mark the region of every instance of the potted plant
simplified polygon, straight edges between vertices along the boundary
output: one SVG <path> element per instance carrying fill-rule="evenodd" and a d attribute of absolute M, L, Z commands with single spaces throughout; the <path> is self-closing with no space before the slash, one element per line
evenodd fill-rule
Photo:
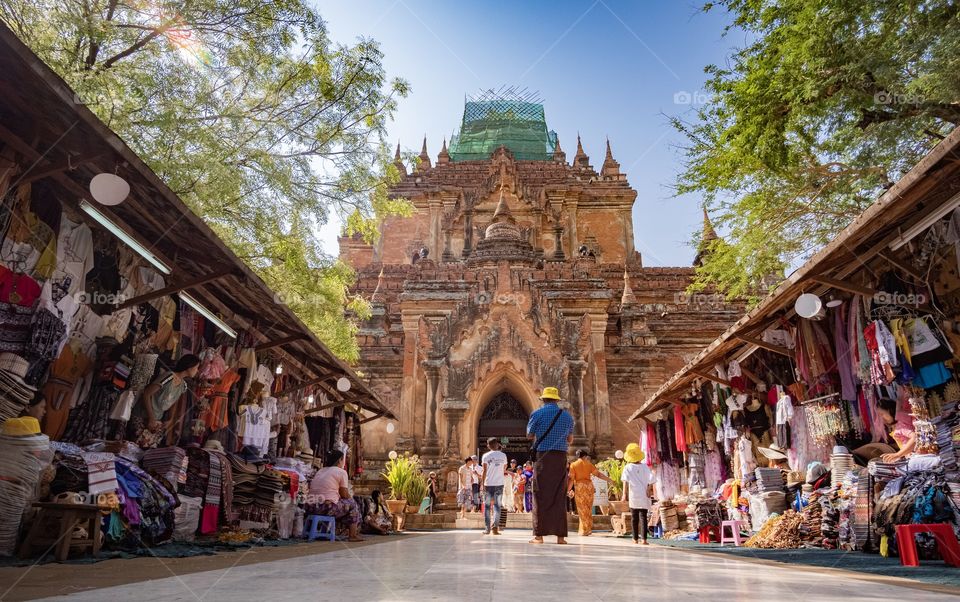
<path fill-rule="evenodd" d="M 428 485 L 427 480 L 419 471 L 407 481 L 404 492 L 407 506 L 405 511 L 409 514 L 414 514 L 418 513 L 421 505 L 428 493 Z"/>
<path fill-rule="evenodd" d="M 599 470 L 604 473 L 614 481 L 608 485 L 608 491 L 609 503 L 613 514 L 618 515 L 629 510 L 629 503 L 621 500 L 623 493 L 622 472 L 625 465 L 625 461 L 612 458 L 608 458 L 596 464 Z"/>
<path fill-rule="evenodd" d="M 407 454 L 401 456 L 391 453 L 392 458 L 385 464 L 384 471 L 380 474 L 387 482 L 390 488 L 390 498 L 384 501 L 390 513 L 395 515 L 402 514 L 407 503 L 405 496 L 408 484 L 420 471 L 418 457 Z"/>

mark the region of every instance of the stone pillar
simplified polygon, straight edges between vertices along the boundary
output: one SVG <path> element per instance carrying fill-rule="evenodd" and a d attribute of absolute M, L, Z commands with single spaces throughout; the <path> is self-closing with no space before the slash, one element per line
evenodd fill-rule
<path fill-rule="evenodd" d="M 586 368 L 586 362 L 582 360 L 568 360 L 569 401 L 576 421 L 574 433 L 575 437 L 584 438 L 586 434 L 586 415 L 583 391 L 583 375 Z"/>
<path fill-rule="evenodd" d="M 632 208 L 627 208 L 623 210 L 624 234 L 624 264 L 632 264 L 635 249 L 633 223 L 632 222 Z"/>
<path fill-rule="evenodd" d="M 565 258 L 562 238 L 564 229 L 562 225 L 555 225 L 554 228 L 555 249 L 553 255 L 553 259 L 558 260 L 564 260 Z"/>
<path fill-rule="evenodd" d="M 415 451 L 415 395 L 418 372 L 418 353 L 417 344 L 419 329 L 419 315 L 402 315 L 402 322 L 404 337 L 404 346 L 402 384 L 400 395 L 400 432 L 396 445 L 397 451 Z"/>
<path fill-rule="evenodd" d="M 594 394 L 597 429 L 597 455 L 608 455 L 613 447 L 610 408 L 607 378 L 605 351 L 605 335 L 607 319 L 607 314 L 589 314 L 590 322 L 591 340 L 593 352 L 593 367 L 595 371 L 594 384 Z"/>
<path fill-rule="evenodd" d="M 427 385 L 425 410 L 426 414 L 425 436 L 421 454 L 429 460 L 439 459 L 440 445 L 437 423 L 439 389 L 440 381 L 440 370 L 444 363 L 443 359 L 425 359 L 421 363 L 426 376 Z"/>
<path fill-rule="evenodd" d="M 429 200 L 430 222 L 430 236 L 429 249 L 432 257 L 439 257 L 442 246 L 442 201 L 438 198 Z"/>
<path fill-rule="evenodd" d="M 462 252 L 462 258 L 468 258 L 472 252 L 473 240 L 473 225 L 472 220 L 473 214 L 472 210 L 467 210 L 464 215 L 464 244 Z"/>
<path fill-rule="evenodd" d="M 567 230 L 569 238 L 569 243 L 572 257 L 576 257 L 579 245 L 579 242 L 577 228 L 577 200 L 571 200 L 567 202 L 568 216 Z"/>

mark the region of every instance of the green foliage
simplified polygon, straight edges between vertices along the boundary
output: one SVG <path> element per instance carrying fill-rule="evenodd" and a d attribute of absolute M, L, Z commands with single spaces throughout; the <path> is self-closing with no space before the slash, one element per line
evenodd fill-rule
<path fill-rule="evenodd" d="M 409 211 L 404 202 L 387 199 L 387 187 L 400 178 L 384 142 L 386 125 L 396 109 L 396 101 L 410 92 L 406 81 L 386 77 L 378 43 L 364 38 L 349 46 L 332 43 L 320 15 L 304 0 L 168 0 L 163 2 L 103 0 L 0 0 L 0 18 L 77 91 L 78 97 L 128 143 L 216 232 L 275 289 L 340 357 L 356 360 L 355 326 L 343 315 L 346 309 L 362 317 L 367 304 L 347 294 L 353 275 L 347 267 L 322 254 L 316 231 L 336 213 L 346 225 L 346 232 L 374 240 L 378 218 Z"/>
<path fill-rule="evenodd" d="M 419 470 L 406 484 L 404 496 L 409 506 L 419 507 L 428 494 L 428 483 L 426 478 Z"/>
<path fill-rule="evenodd" d="M 386 480 L 390 487 L 390 495 L 393 500 L 407 499 L 409 504 L 413 503 L 406 497 L 410 484 L 419 478 L 423 479 L 419 457 L 405 452 L 404 455 L 388 460 L 381 475 Z"/>
<path fill-rule="evenodd" d="M 618 500 L 622 497 L 623 491 L 623 484 L 621 480 L 623 469 L 626 464 L 624 460 L 618 460 L 614 458 L 608 458 L 597 463 L 596 467 L 615 482 L 608 484 L 609 499 Z"/>
<path fill-rule="evenodd" d="M 700 194 L 725 240 L 710 243 L 711 253 L 698 273 L 694 289 L 714 285 L 731 296 L 752 296 L 762 291 L 765 278 L 781 279 L 787 267 L 807 257 L 831 239 L 960 121 L 960 4 L 947 0 L 889 2 L 884 0 L 725 0 L 704 6 L 704 11 L 721 7 L 731 12 L 731 30 L 749 41 L 721 66 L 707 66 L 709 102 L 697 110 L 695 119 L 673 118 L 673 125 L 687 137 L 677 192 Z"/>

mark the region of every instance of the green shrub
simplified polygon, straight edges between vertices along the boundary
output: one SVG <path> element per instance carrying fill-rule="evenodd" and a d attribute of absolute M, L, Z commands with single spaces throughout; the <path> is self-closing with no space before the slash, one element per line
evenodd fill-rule
<path fill-rule="evenodd" d="M 608 485 L 608 496 L 610 500 L 620 500 L 623 493 L 623 484 L 621 480 L 622 472 L 626 461 L 609 458 L 595 464 L 597 468 L 611 478 L 614 482 Z"/>

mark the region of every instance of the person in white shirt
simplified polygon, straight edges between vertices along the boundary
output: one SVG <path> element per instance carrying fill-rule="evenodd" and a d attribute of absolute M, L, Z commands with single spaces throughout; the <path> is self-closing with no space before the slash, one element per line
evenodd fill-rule
<path fill-rule="evenodd" d="M 482 456 L 482 470 L 480 482 L 484 493 L 484 511 L 485 529 L 484 534 L 490 534 L 499 535 L 499 521 L 501 509 L 501 497 L 503 493 L 506 469 L 508 460 L 506 455 L 500 449 L 500 441 L 495 437 L 490 437 L 487 441 L 489 451 Z"/>
<path fill-rule="evenodd" d="M 472 457 L 467 457 L 458 471 L 458 485 L 457 502 L 461 509 L 460 510 L 459 518 L 463 519 L 468 511 L 472 512 L 474 507 L 474 500 L 473 487 L 478 478 L 474 470 L 474 462 Z"/>
<path fill-rule="evenodd" d="M 651 503 L 648 487 L 656 482 L 656 478 L 653 472 L 649 467 L 642 463 L 646 456 L 637 443 L 630 443 L 624 453 L 624 458 L 627 463 L 622 472 L 621 480 L 624 484 L 623 498 L 629 502 L 632 518 L 632 531 L 634 544 L 639 543 L 641 533 L 643 545 L 648 545 L 647 538 L 647 527 L 648 513 Z"/>
<path fill-rule="evenodd" d="M 475 508 L 479 509 L 482 504 L 481 483 L 482 469 L 480 458 L 476 455 L 471 456 L 473 463 L 473 469 L 475 474 L 474 478 L 472 491 L 473 493 L 473 503 Z"/>

